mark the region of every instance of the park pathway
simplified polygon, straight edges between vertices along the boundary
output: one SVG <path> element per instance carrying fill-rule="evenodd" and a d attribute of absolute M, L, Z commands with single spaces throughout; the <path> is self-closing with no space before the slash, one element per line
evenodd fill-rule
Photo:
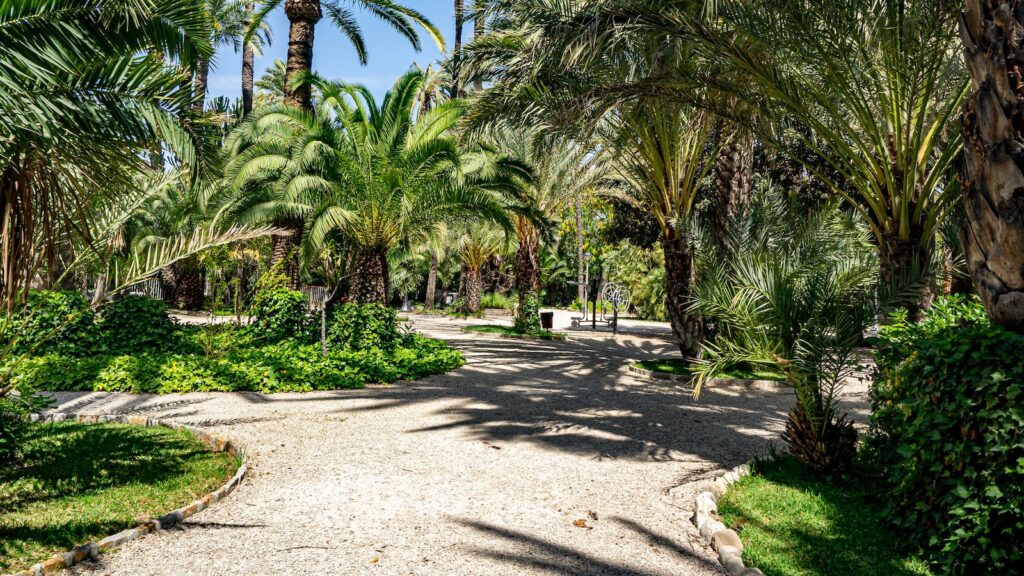
<path fill-rule="evenodd" d="M 689 524 L 689 502 L 669 492 L 677 485 L 710 478 L 762 451 L 780 429 L 793 396 L 709 390 L 696 402 L 680 387 L 632 379 L 622 368 L 624 362 L 670 352 L 664 339 L 635 337 L 579 337 L 567 342 L 505 340 L 460 333 L 456 321 L 418 316 L 416 328 L 462 348 L 469 362 L 460 370 L 423 381 L 329 393 L 265 395 L 255 394 L 194 394 L 158 397 L 99 393 L 59 393 L 58 411 L 138 414 L 200 426 L 235 439 L 250 452 L 251 473 L 230 497 L 179 526 L 132 543 L 96 563 L 74 568 L 75 574 L 210 576 L 319 574 L 456 575 L 521 575 L 534 574 L 672 576 L 721 574 L 717 564 Z"/>

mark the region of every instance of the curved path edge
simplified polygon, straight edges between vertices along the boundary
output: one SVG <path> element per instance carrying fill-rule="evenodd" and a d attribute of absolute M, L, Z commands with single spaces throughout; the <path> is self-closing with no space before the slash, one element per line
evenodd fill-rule
<path fill-rule="evenodd" d="M 738 534 L 721 521 L 717 509 L 717 500 L 726 493 L 729 487 L 740 479 L 750 474 L 751 462 L 736 467 L 715 480 L 712 488 L 698 492 L 693 504 L 694 514 L 692 520 L 702 536 L 718 554 L 720 562 L 730 576 L 763 576 L 762 570 L 746 566 L 742 558 L 743 544 Z"/>
<path fill-rule="evenodd" d="M 234 475 L 220 488 L 185 506 L 167 513 L 155 519 L 106 537 L 96 542 L 90 542 L 63 553 L 57 554 L 23 571 L 12 573 L 7 576 L 37 576 L 54 573 L 89 559 L 96 559 L 102 553 L 148 534 L 176 525 L 226 497 L 238 486 L 249 469 L 245 451 L 229 439 L 193 427 L 152 418 L 122 415 L 91 415 L 59 413 L 34 414 L 29 417 L 31 422 L 56 422 L 73 421 L 87 423 L 113 422 L 146 427 L 162 427 L 188 431 L 209 447 L 212 452 L 225 453 L 240 459 L 240 464 Z"/>

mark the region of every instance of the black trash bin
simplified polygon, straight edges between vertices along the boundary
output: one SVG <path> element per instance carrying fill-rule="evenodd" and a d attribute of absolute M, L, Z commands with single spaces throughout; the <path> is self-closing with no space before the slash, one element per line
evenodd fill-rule
<path fill-rule="evenodd" d="M 540 312 L 541 327 L 546 330 L 549 330 L 553 328 L 553 324 L 554 312 Z"/>

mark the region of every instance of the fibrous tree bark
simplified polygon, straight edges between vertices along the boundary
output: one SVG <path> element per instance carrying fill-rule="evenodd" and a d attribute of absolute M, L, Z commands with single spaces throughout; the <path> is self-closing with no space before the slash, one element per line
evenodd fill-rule
<path fill-rule="evenodd" d="M 693 293 L 695 281 L 695 262 L 693 241 L 687 232 L 673 228 L 663 235 L 661 241 L 664 254 L 666 277 L 666 304 L 674 336 L 681 353 L 686 358 L 699 358 L 703 336 L 703 320 L 701 316 L 689 310 L 690 300 Z"/>
<path fill-rule="evenodd" d="M 242 96 L 243 116 L 247 116 L 252 112 L 253 106 L 254 74 L 254 50 L 251 43 L 245 42 L 242 47 L 242 69 L 241 73 L 242 85 Z M 254 3 L 251 1 L 246 4 L 247 20 L 247 24 L 252 21 L 254 10 Z"/>
<path fill-rule="evenodd" d="M 967 0 L 960 24 L 966 62 L 971 80 L 971 93 L 965 104 L 962 123 L 965 150 L 962 188 L 966 220 L 961 236 L 968 270 L 991 319 L 1016 331 L 1024 332 L 1024 152 L 1024 37 L 1024 4 L 1019 0 Z"/>
<path fill-rule="evenodd" d="M 321 0 L 285 0 L 285 11 L 290 23 L 285 79 L 285 104 L 312 110 L 312 93 L 310 84 L 306 81 L 293 86 L 293 80 L 298 76 L 308 76 L 312 71 L 312 64 L 315 26 L 322 17 Z"/>
<path fill-rule="evenodd" d="M 388 300 L 389 286 L 389 268 L 386 250 L 365 248 L 357 252 L 352 273 L 350 296 L 354 302 L 362 304 L 377 304 L 386 305 Z"/>
<path fill-rule="evenodd" d="M 714 239 L 721 255 L 728 260 L 732 260 L 734 249 L 731 241 L 736 224 L 749 208 L 753 173 L 753 137 L 751 134 L 734 131 L 715 159 L 714 171 L 715 183 Z"/>
<path fill-rule="evenodd" d="M 518 292 L 518 300 L 517 317 L 525 324 L 533 321 L 528 318 L 534 311 L 530 311 L 530 300 L 535 301 L 539 297 L 540 283 L 539 249 L 540 233 L 532 223 L 524 219 L 519 219 L 516 223 L 516 230 L 518 242 L 516 266 L 516 288 Z"/>

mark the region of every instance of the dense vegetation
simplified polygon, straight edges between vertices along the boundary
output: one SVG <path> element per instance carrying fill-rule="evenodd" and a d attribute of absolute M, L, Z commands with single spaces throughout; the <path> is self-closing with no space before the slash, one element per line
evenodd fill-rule
<path fill-rule="evenodd" d="M 889 518 L 910 535 L 928 563 L 952 573 L 1019 570 L 1020 504 L 1020 334 L 1024 329 L 1023 107 L 1019 63 L 1020 9 L 999 0 L 930 1 L 632 0 L 455 0 L 455 46 L 442 62 L 402 73 L 382 100 L 362 86 L 320 76 L 313 68 L 315 27 L 325 16 L 351 43 L 363 64 L 370 59 L 353 5 L 369 10 L 418 49 L 425 37 L 446 46 L 433 22 L 404 4 L 389 1 L 0 0 L 0 294 L 5 308 L 0 380 L 0 452 L 17 455 L 22 416 L 43 406 L 36 388 L 169 392 L 193 390 L 315 390 L 420 376 L 460 365 L 461 357 L 443 345 L 400 330 L 389 305 L 419 298 L 427 310 L 453 299 L 458 314 L 476 315 L 489 304 L 513 309 L 515 334 L 539 334 L 540 308 L 594 298 L 609 281 L 628 287 L 640 316 L 666 319 L 698 393 L 712 375 L 735 368 L 783 374 L 796 394 L 782 438 L 793 458 L 825 483 L 851 472 L 859 454 L 873 460 L 890 488 Z M 875 352 L 879 355 L 871 440 L 865 443 L 840 403 L 844 384 Z M 241 100 L 208 99 L 207 83 L 219 46 L 241 51 Z M 267 16 L 282 7 L 288 19 L 288 57 L 255 80 L 252 53 L 273 39 Z M 234 326 L 190 328 L 170 323 L 165 306 L 233 314 Z M 941 294 L 977 294 L 972 302 L 932 300 Z M 884 325 L 881 342 L 864 339 L 874 325 Z M 121 295 L 144 292 L 165 302 Z M 462 42 L 469 21 L 474 39 Z"/>

